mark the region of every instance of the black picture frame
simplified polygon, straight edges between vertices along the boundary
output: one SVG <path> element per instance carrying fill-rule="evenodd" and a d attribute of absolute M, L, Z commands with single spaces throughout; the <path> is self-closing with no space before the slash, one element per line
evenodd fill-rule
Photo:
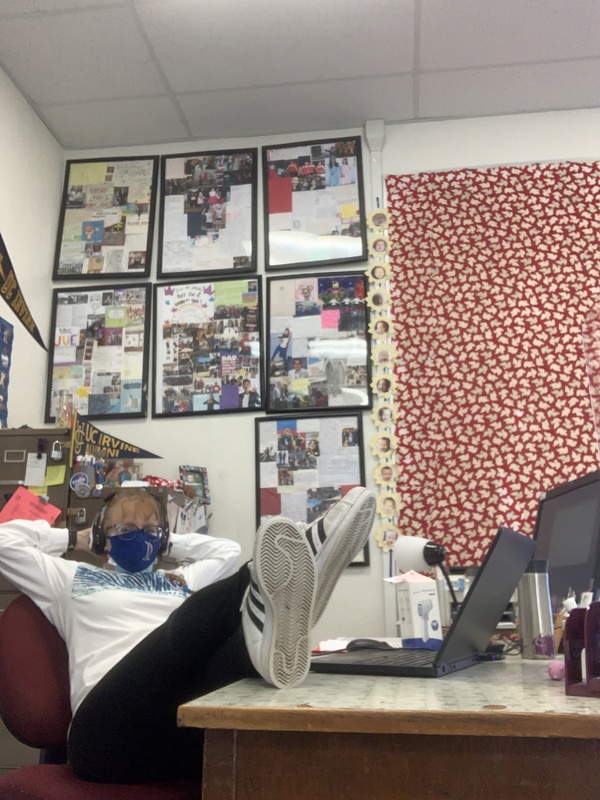
<path fill-rule="evenodd" d="M 293 269 L 304 266 L 316 267 L 345 262 L 361 261 L 367 258 L 367 228 L 365 212 L 361 136 L 351 136 L 266 146 L 262 147 L 265 242 L 265 270 Z"/>
<path fill-rule="evenodd" d="M 260 275 L 231 278 L 220 278 L 158 284 L 154 288 L 153 417 L 167 417 L 252 412 L 264 410 L 264 386 L 261 333 L 262 327 L 262 284 Z M 244 387 L 245 379 L 251 383 Z"/>
<path fill-rule="evenodd" d="M 122 419 L 146 417 L 147 411 L 147 397 L 151 300 L 150 285 L 145 283 L 57 288 L 53 291 L 45 411 L 45 423 L 55 423 L 55 410 L 59 392 L 66 389 L 73 395 L 74 410 L 89 419 Z"/>
<path fill-rule="evenodd" d="M 364 484 L 364 452 L 362 418 L 360 411 L 340 414 L 287 415 L 260 417 L 255 420 L 256 495 L 256 521 L 257 527 L 270 516 L 282 515 L 296 522 L 310 523 L 321 516 L 351 488 Z M 368 566 L 370 562 L 368 543 L 350 566 Z"/>
<path fill-rule="evenodd" d="M 161 189 L 158 257 L 158 278 L 170 280 L 180 278 L 190 279 L 257 271 L 257 192 L 258 156 L 257 147 L 231 150 L 205 151 L 161 156 Z"/>
<path fill-rule="evenodd" d="M 159 156 L 124 156 L 99 159 L 75 159 L 66 161 L 64 182 L 52 279 L 58 281 L 140 278 L 149 277 L 151 266 Z"/>
<path fill-rule="evenodd" d="M 268 413 L 312 413 L 321 411 L 364 410 L 372 407 L 371 374 L 371 340 L 369 334 L 368 281 L 364 272 L 345 271 L 273 276 L 267 278 L 267 318 L 265 343 L 266 409 Z"/>

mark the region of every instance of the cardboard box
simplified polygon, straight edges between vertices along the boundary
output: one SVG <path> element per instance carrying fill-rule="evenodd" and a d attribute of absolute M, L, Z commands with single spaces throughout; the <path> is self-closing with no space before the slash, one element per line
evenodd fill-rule
<path fill-rule="evenodd" d="M 393 579 L 395 584 L 397 609 L 397 623 L 399 630 L 399 635 L 402 639 L 403 647 L 437 649 L 441 646 L 443 637 L 439 604 L 438 599 L 436 581 L 412 570 Z"/>

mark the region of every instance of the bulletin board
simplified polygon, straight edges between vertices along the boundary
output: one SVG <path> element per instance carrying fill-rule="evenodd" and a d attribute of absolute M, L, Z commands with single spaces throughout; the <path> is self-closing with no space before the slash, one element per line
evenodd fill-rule
<path fill-rule="evenodd" d="M 532 534 L 540 493 L 599 468 L 599 461 L 581 327 L 600 296 L 600 239 L 597 228 L 600 215 L 600 162 L 560 162 L 391 176 L 386 181 L 390 214 L 392 316 L 394 321 L 395 377 L 397 489 L 404 503 L 398 518 L 399 532 L 432 538 L 447 547 L 450 563 L 479 564 L 497 528 L 504 524 L 525 534 Z"/>

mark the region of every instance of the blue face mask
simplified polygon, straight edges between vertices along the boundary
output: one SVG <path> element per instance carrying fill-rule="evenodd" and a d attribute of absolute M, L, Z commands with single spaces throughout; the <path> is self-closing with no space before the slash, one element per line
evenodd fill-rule
<path fill-rule="evenodd" d="M 110 537 L 111 548 L 109 555 L 120 568 L 133 573 L 141 572 L 152 566 L 158 554 L 161 542 L 161 537 L 152 536 L 140 529 L 128 533 L 127 539 L 117 535 Z"/>

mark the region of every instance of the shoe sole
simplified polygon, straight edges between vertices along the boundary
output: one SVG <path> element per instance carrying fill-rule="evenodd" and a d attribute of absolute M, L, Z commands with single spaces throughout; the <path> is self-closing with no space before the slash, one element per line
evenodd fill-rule
<path fill-rule="evenodd" d="M 362 493 L 357 493 L 357 498 L 350 507 L 347 514 L 340 520 L 336 529 L 328 535 L 327 540 L 317 558 L 317 574 L 318 578 L 317 593 L 313 616 L 313 625 L 317 622 L 326 608 L 332 593 L 342 573 L 364 547 L 370 534 L 376 509 L 376 502 L 373 493 L 364 488 Z"/>
<path fill-rule="evenodd" d="M 267 652 L 261 653 L 261 662 L 267 661 L 273 685 L 279 688 L 288 688 L 299 684 L 305 679 L 310 667 L 310 635 L 316 589 L 316 571 L 314 558 L 304 534 L 291 522 L 283 518 L 274 518 L 267 521 L 259 531 L 259 542 L 254 562 L 254 568 L 265 602 L 265 630 L 273 630 L 269 643 L 265 637 Z"/>

